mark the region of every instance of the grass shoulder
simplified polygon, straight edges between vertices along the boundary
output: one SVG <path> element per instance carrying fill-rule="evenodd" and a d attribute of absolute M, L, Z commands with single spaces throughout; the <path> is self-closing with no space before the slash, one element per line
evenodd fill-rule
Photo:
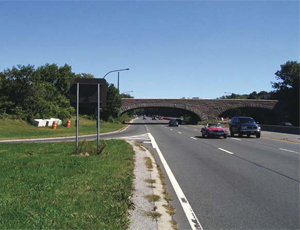
<path fill-rule="evenodd" d="M 94 154 L 87 156 L 73 155 L 74 143 L 40 143 L 0 144 L 0 191 L 1 195 L 0 210 L 0 226 L 4 229 L 73 229 L 77 228 L 86 229 L 127 229 L 129 222 L 128 211 L 131 205 L 130 196 L 132 192 L 132 186 L 134 162 L 134 153 L 132 148 L 128 143 L 118 140 L 105 141 L 106 146 L 100 155 Z M 86 142 L 83 151 L 90 151 L 96 148 L 96 142 Z"/>
<path fill-rule="evenodd" d="M 71 118 L 71 127 L 67 129 L 64 125 L 57 126 L 57 129 L 55 130 L 50 127 L 37 127 L 30 124 L 24 121 L 20 120 L 0 119 L 0 140 L 11 139 L 15 139 L 38 138 L 56 137 L 69 136 L 76 136 L 75 118 Z M 96 120 L 91 120 L 83 118 L 79 118 L 79 135 L 97 134 Z M 113 132 L 125 127 L 126 125 L 119 123 L 115 123 L 101 122 L 100 132 L 102 133 Z"/>

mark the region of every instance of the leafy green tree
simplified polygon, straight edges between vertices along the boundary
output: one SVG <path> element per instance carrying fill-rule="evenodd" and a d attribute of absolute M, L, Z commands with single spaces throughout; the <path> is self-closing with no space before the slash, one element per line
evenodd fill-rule
<path fill-rule="evenodd" d="M 275 96 L 274 94 L 275 99 L 283 100 L 287 102 L 288 104 L 288 110 L 290 119 L 294 124 L 299 125 L 299 88 L 300 68 L 300 64 L 295 61 L 289 61 L 282 65 L 281 66 L 281 70 L 280 70 L 275 73 L 276 77 L 276 79 L 280 81 L 278 82 L 272 82 L 272 86 L 275 90 Z"/>
<path fill-rule="evenodd" d="M 247 98 L 248 99 L 259 99 L 259 96 L 256 91 L 253 91 L 252 94 L 251 92 Z"/>
<path fill-rule="evenodd" d="M 119 97 L 124 98 L 135 98 L 129 94 L 125 94 L 123 93 L 119 95 L 121 96 Z"/>
<path fill-rule="evenodd" d="M 119 110 L 121 106 L 121 97 L 119 93 L 117 88 L 113 85 L 115 84 L 111 84 L 108 86 L 107 95 L 106 106 L 101 114 L 101 118 L 106 121 L 110 120 L 111 119 L 115 119 L 119 117 Z"/>
<path fill-rule="evenodd" d="M 71 70 L 71 66 L 65 65 L 63 67 L 59 67 L 55 64 L 47 64 L 36 69 L 31 65 L 24 66 L 20 65 L 7 69 L 0 73 L 0 115 L 4 116 L 5 114 L 9 114 L 12 118 L 27 119 L 28 117 L 37 118 L 57 117 L 63 119 L 72 116 L 74 113 L 74 109 L 70 104 L 69 99 L 70 80 L 76 76 Z"/>

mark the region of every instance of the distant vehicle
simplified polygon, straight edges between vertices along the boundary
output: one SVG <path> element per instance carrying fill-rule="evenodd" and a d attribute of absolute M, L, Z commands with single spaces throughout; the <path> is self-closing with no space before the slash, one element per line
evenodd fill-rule
<path fill-rule="evenodd" d="M 179 123 L 177 124 L 182 124 L 184 122 L 180 119 L 176 119 L 176 121 Z"/>
<path fill-rule="evenodd" d="M 282 122 L 278 125 L 283 126 L 293 126 L 293 124 L 289 122 Z"/>
<path fill-rule="evenodd" d="M 143 120 L 146 120 L 147 118 L 145 114 L 143 117 Z"/>
<path fill-rule="evenodd" d="M 223 127 L 220 123 L 209 123 L 201 129 L 202 137 L 222 137 L 227 138 L 228 134 L 228 133 L 227 129 Z"/>
<path fill-rule="evenodd" d="M 173 119 L 169 121 L 169 125 L 170 127 L 173 126 L 178 127 L 178 122 L 174 119 Z"/>
<path fill-rule="evenodd" d="M 159 120 L 163 120 L 163 116 L 159 116 L 158 118 Z"/>
<path fill-rule="evenodd" d="M 152 120 L 156 120 L 156 116 L 154 114 L 152 117 Z"/>
<path fill-rule="evenodd" d="M 256 123 L 252 117 L 233 117 L 230 122 L 229 124 L 230 130 L 230 134 L 233 138 L 234 134 L 238 134 L 241 138 L 245 133 L 249 138 L 251 135 L 255 135 L 258 138 L 262 137 L 261 136 L 261 127 Z"/>

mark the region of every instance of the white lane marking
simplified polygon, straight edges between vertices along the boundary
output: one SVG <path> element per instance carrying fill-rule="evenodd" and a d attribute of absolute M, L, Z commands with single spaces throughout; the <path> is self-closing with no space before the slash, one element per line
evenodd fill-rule
<path fill-rule="evenodd" d="M 192 139 L 197 140 L 197 138 L 193 137 L 191 137 Z"/>
<path fill-rule="evenodd" d="M 144 141 L 143 143 L 151 144 L 153 142 L 149 141 Z"/>
<path fill-rule="evenodd" d="M 183 133 L 179 132 L 177 133 L 181 134 Z"/>
<path fill-rule="evenodd" d="M 174 129 L 169 129 L 172 131 Z"/>
<path fill-rule="evenodd" d="M 149 132 L 148 127 L 149 126 L 145 125 L 146 131 Z"/>
<path fill-rule="evenodd" d="M 300 153 L 292 150 L 291 150 L 280 148 L 279 147 L 280 150 L 290 152 L 299 154 Z"/>
<path fill-rule="evenodd" d="M 196 129 L 194 129 L 194 131 L 199 131 Z"/>
<path fill-rule="evenodd" d="M 235 154 L 231 152 L 221 148 L 217 148 L 220 150 L 230 154 Z"/>
<path fill-rule="evenodd" d="M 241 141 L 241 139 L 237 138 L 230 138 L 232 139 Z"/>
<path fill-rule="evenodd" d="M 193 230 L 203 230 L 203 228 L 201 224 L 195 214 L 192 208 L 183 192 L 176 179 L 170 168 L 167 163 L 155 140 L 151 133 L 148 133 L 149 137 L 150 138 L 152 143 L 152 147 L 157 150 L 158 154 L 167 174 L 175 191 L 180 203 L 181 203 L 182 207 Z"/>
<path fill-rule="evenodd" d="M 120 137 L 123 138 L 129 138 L 142 137 L 147 137 L 147 134 L 142 134 L 140 135 L 131 136 L 125 137 Z"/>
<path fill-rule="evenodd" d="M 139 138 L 135 138 L 125 137 L 121 137 L 119 138 L 115 138 L 118 139 L 131 140 L 137 140 L 146 141 L 150 141 L 150 140 L 146 138 L 141 138 L 143 137 Z"/>

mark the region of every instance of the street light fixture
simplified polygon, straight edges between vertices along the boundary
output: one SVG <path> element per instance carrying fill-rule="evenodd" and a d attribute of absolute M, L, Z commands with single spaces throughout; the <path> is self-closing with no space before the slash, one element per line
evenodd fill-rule
<path fill-rule="evenodd" d="M 113 72 L 118 72 L 118 92 L 119 90 L 119 72 L 124 71 L 126 71 L 130 69 L 128 68 L 124 69 L 122 69 L 109 71 L 109 72 L 104 75 L 103 79 L 105 79 L 105 77 L 109 74 Z"/>
<path fill-rule="evenodd" d="M 134 91 L 126 91 L 122 93 L 120 94 L 123 94 L 132 92 Z"/>

